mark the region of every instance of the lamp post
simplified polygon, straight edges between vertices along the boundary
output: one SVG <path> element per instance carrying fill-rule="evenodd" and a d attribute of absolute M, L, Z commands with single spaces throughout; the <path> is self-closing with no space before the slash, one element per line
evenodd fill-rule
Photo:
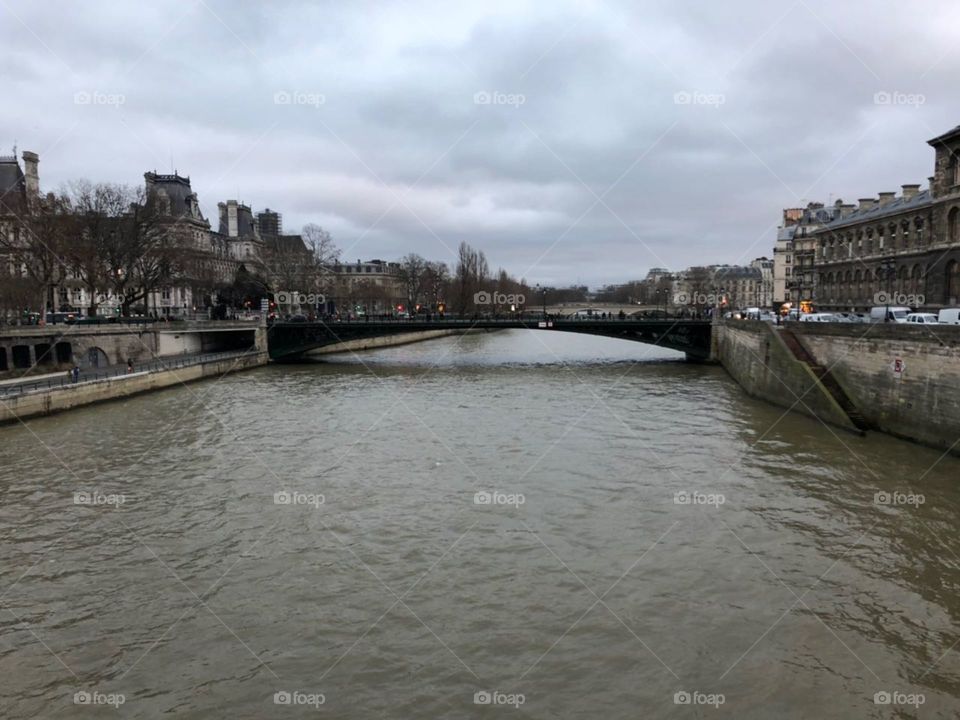
<path fill-rule="evenodd" d="M 885 309 L 884 322 L 889 322 L 889 315 L 890 297 L 891 291 L 890 286 L 890 282 L 896 273 L 896 264 L 894 258 L 887 258 L 881 262 L 877 272 L 882 274 L 886 280 L 887 290 L 885 294 Z"/>

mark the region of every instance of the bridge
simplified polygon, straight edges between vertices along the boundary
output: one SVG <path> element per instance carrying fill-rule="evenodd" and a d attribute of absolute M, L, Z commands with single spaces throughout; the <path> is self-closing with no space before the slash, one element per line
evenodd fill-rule
<path fill-rule="evenodd" d="M 310 350 L 347 341 L 391 335 L 437 330 L 508 329 L 522 329 L 589 334 L 635 341 L 684 352 L 689 360 L 704 361 L 710 359 L 711 341 L 711 322 L 707 320 L 679 319 L 639 319 L 635 318 L 613 319 L 572 318 L 546 319 L 535 317 L 530 319 L 498 318 L 369 319 L 345 321 L 275 322 L 270 325 L 267 332 L 270 358 L 275 361 L 297 361 Z"/>

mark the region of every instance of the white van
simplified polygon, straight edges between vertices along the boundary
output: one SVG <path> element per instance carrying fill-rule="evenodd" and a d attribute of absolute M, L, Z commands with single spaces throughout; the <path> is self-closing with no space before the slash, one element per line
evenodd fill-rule
<path fill-rule="evenodd" d="M 939 323 L 944 324 L 960 325 L 960 308 L 949 308 L 940 310 L 938 318 Z"/>
<path fill-rule="evenodd" d="M 886 317 L 889 322 L 905 323 L 907 317 L 912 311 L 910 307 L 896 306 L 880 306 L 871 308 L 870 315 L 870 322 L 885 322 L 885 313 L 887 313 Z"/>

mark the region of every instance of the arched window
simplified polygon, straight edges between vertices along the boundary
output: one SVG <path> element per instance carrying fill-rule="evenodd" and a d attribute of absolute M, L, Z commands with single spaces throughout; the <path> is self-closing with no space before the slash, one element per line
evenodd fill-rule
<path fill-rule="evenodd" d="M 917 264 L 913 266 L 911 273 L 911 287 L 910 292 L 918 296 L 924 294 L 924 284 L 923 273 L 921 265 Z"/>
<path fill-rule="evenodd" d="M 915 246 L 919 247 L 923 245 L 923 238 L 924 222 L 923 218 L 918 217 L 914 219 L 915 237 Z"/>
<path fill-rule="evenodd" d="M 949 211 L 947 219 L 947 240 L 951 243 L 956 243 L 958 240 L 958 230 L 960 230 L 958 226 L 958 217 L 960 217 L 960 208 L 955 206 Z"/>
<path fill-rule="evenodd" d="M 960 264 L 955 260 L 951 260 L 946 267 L 946 279 L 945 286 L 946 292 L 945 303 L 951 305 L 956 305 L 960 299 Z"/>
<path fill-rule="evenodd" d="M 899 247 L 905 249 L 909 246 L 910 238 L 910 221 L 905 219 L 901 223 L 900 230 L 901 228 L 901 235 Z"/>
<path fill-rule="evenodd" d="M 858 301 L 862 297 L 863 291 L 863 286 L 861 273 L 858 269 L 854 274 L 854 299 Z"/>
<path fill-rule="evenodd" d="M 897 278 L 896 289 L 897 293 L 903 293 L 907 292 L 907 279 L 908 275 L 906 266 L 901 266 L 897 274 Z"/>

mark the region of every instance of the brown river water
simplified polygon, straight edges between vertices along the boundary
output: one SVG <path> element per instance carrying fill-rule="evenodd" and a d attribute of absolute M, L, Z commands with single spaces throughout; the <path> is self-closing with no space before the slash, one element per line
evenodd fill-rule
<path fill-rule="evenodd" d="M 960 489 L 957 458 L 878 434 L 860 438 L 746 397 L 721 368 L 687 363 L 672 352 L 612 339 L 517 330 L 440 340 L 291 366 L 275 366 L 0 428 L 0 718 L 693 718 L 952 718 L 960 716 Z"/>

